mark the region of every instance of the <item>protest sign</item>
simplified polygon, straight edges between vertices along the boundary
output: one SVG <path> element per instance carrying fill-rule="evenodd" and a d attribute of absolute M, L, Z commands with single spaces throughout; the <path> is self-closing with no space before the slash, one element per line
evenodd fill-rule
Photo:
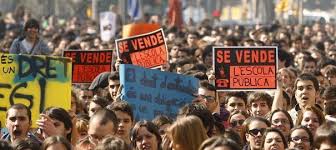
<path fill-rule="evenodd" d="M 213 61 L 216 79 L 215 83 L 216 89 L 220 91 L 233 90 L 245 90 L 268 89 L 276 89 L 276 81 L 277 59 L 277 47 L 214 47 L 213 52 L 214 56 Z"/>
<path fill-rule="evenodd" d="M 115 36 L 116 30 L 116 14 L 110 11 L 108 12 L 101 12 L 100 15 L 100 29 L 101 37 L 102 41 L 108 41 Z"/>
<path fill-rule="evenodd" d="M 51 106 L 61 107 L 69 111 L 71 103 L 71 60 L 67 58 L 59 57 L 37 56 L 9 54 L 1 54 L 0 66 L 0 119 L 4 127 L 6 112 L 11 105 L 18 103 L 23 103 L 31 109 L 34 128 L 36 120 L 44 109 Z"/>
<path fill-rule="evenodd" d="M 160 29 L 149 33 L 122 39 L 116 40 L 116 46 L 118 58 L 119 58 L 126 64 L 132 64 L 143 67 L 148 68 L 153 68 L 158 67 L 164 64 L 168 63 L 168 53 L 163 31 L 164 30 Z"/>
<path fill-rule="evenodd" d="M 125 25 L 123 27 L 122 33 L 122 37 L 125 38 L 138 35 L 147 33 L 160 29 L 160 25 L 158 24 L 139 23 L 133 23 Z"/>
<path fill-rule="evenodd" d="M 197 79 L 193 77 L 189 76 L 180 75 L 175 73 L 168 72 L 164 72 L 154 69 L 148 69 L 128 64 L 120 64 L 120 82 L 123 86 L 122 95 L 122 99 L 127 100 L 131 105 L 133 109 L 136 120 L 149 119 L 149 120 L 153 119 L 156 115 L 166 115 L 172 117 L 176 117 L 179 108 L 192 101 L 193 97 L 192 93 L 197 93 L 199 84 Z"/>
<path fill-rule="evenodd" d="M 79 50 L 68 50 L 63 52 L 63 56 L 66 57 L 72 58 L 72 82 L 75 83 L 91 83 L 96 76 L 103 72 L 110 72 L 111 70 L 112 58 L 113 53 L 112 50 L 101 50 L 97 51 Z"/>

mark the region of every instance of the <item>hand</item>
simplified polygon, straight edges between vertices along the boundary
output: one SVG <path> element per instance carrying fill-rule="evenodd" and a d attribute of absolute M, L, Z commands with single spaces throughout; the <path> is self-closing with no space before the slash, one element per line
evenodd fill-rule
<path fill-rule="evenodd" d="M 172 149 L 171 145 L 172 143 L 168 137 L 167 135 L 164 135 L 162 139 L 162 144 L 161 145 L 163 150 L 171 150 Z"/>
<path fill-rule="evenodd" d="M 54 124 L 54 121 L 48 116 L 44 114 L 41 114 L 41 119 L 37 120 L 37 124 L 39 129 L 41 129 L 43 133 L 42 133 L 44 138 L 48 138 L 46 137 L 57 135 L 61 135 L 58 131 Z"/>

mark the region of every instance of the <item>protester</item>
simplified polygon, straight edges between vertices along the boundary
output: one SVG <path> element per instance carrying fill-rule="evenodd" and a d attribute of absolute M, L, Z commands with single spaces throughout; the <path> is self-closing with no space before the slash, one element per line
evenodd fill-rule
<path fill-rule="evenodd" d="M 9 51 L 10 53 L 17 54 L 21 54 L 40 55 L 48 55 L 52 52 L 48 47 L 42 40 L 39 36 L 40 27 L 39 22 L 35 19 L 30 19 L 25 23 L 24 30 L 24 35 L 14 40 Z"/>
<path fill-rule="evenodd" d="M 194 150 L 199 148 L 203 141 L 207 139 L 208 137 L 206 133 L 206 131 L 201 121 L 198 117 L 194 116 L 188 116 L 186 117 L 180 118 L 168 128 L 168 136 L 170 139 L 172 143 L 172 148 L 178 150 Z"/>
<path fill-rule="evenodd" d="M 296 148 L 304 150 L 311 150 L 313 147 L 314 141 L 313 136 L 309 129 L 303 126 L 299 126 L 292 129 L 291 128 L 289 139 L 289 148 Z"/>
<path fill-rule="evenodd" d="M 262 146 L 264 150 L 270 150 L 275 149 L 280 150 L 284 150 L 288 147 L 287 142 L 284 136 L 280 130 L 273 128 L 267 128 L 263 136 L 263 142 Z"/>
<path fill-rule="evenodd" d="M 144 120 L 146 121 L 140 121 L 135 124 L 131 132 L 131 140 L 133 149 L 138 150 L 145 150 L 149 149 L 154 150 L 161 150 L 161 144 L 162 140 L 157 127 L 152 122 L 148 121 Z"/>
<path fill-rule="evenodd" d="M 29 132 L 30 129 L 32 124 L 31 117 L 31 112 L 29 108 L 23 104 L 18 103 L 11 106 L 6 113 L 6 128 L 7 128 L 9 132 L 8 133 L 3 135 L 1 139 L 5 140 L 9 142 L 13 142 L 17 140 L 23 140 L 28 137 L 30 139 L 39 144 L 40 144 L 39 140 L 33 134 Z"/>
<path fill-rule="evenodd" d="M 65 137 L 61 136 L 52 136 L 47 138 L 46 138 L 43 143 L 42 146 L 41 150 L 51 150 L 55 149 L 60 150 L 72 150 L 72 147 L 70 143 Z"/>

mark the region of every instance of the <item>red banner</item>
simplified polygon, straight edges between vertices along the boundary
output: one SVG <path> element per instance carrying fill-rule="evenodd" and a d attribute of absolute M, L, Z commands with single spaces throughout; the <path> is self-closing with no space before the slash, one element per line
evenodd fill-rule
<path fill-rule="evenodd" d="M 63 52 L 63 56 L 72 58 L 72 65 L 73 63 L 72 72 L 72 82 L 75 83 L 91 83 L 95 77 L 101 73 L 106 71 L 110 72 L 111 70 L 112 58 L 112 50 L 101 50 L 97 51 L 79 50 L 69 50 Z"/>

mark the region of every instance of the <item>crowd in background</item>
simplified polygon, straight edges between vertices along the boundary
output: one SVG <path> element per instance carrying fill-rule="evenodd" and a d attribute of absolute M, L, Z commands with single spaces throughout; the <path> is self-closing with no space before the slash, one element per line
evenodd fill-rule
<path fill-rule="evenodd" d="M 113 71 L 101 76 L 106 80 L 89 85 L 73 85 L 70 111 L 55 107 L 44 110 L 37 121 L 38 129 L 30 129 L 32 123 L 30 110 L 23 104 L 12 105 L 7 111 L 6 118 L 6 127 L 9 131 L 3 134 L 0 149 L 23 149 L 27 148 L 34 149 L 110 149 L 165 150 L 169 149 L 182 150 L 216 150 L 220 148 L 226 150 L 293 149 L 336 149 L 336 143 L 336 86 L 336 25 L 321 18 L 310 24 L 301 24 L 286 25 L 275 21 L 271 24 L 237 25 L 220 25 L 214 17 L 208 18 L 197 24 L 191 21 L 179 27 L 169 25 L 166 18 L 155 15 L 145 17 L 142 22 L 160 24 L 165 33 L 169 56 L 169 63 L 162 66 L 162 71 L 168 71 L 180 74 L 194 76 L 200 80 L 200 87 L 191 103 L 181 107 L 175 119 L 165 116 L 158 116 L 153 120 L 134 120 L 132 107 L 120 95 L 120 87 L 118 66 L 122 61 L 113 62 Z M 62 56 L 62 51 L 72 49 L 89 50 L 116 49 L 114 40 L 121 38 L 122 20 L 118 20 L 117 35 L 107 43 L 100 40 L 99 23 L 90 19 L 82 20 L 76 17 L 63 21 L 52 15 L 35 20 L 29 13 L 18 14 L 3 14 L 5 19 L 0 19 L 0 47 L 2 52 L 20 54 L 20 50 L 16 51 L 15 43 L 20 41 L 22 34 L 26 32 L 25 39 L 29 42 L 31 33 L 37 33 L 39 40 L 43 40 L 44 46 L 38 47 L 48 49 L 41 54 L 53 56 Z M 254 91 L 216 92 L 214 85 L 213 57 L 212 46 L 278 46 L 278 91 Z M 30 44 L 22 44 L 23 48 Z"/>

